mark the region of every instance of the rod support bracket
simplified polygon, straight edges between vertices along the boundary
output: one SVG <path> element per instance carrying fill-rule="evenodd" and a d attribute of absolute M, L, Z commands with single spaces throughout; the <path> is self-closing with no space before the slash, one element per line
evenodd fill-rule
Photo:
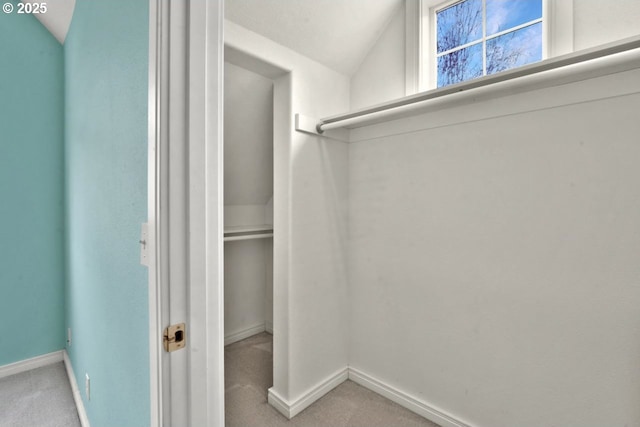
<path fill-rule="evenodd" d="M 307 133 L 315 135 L 321 135 L 325 132 L 320 129 L 320 121 L 316 119 L 297 113 L 295 115 L 295 130 L 301 132 Z"/>
<path fill-rule="evenodd" d="M 347 129 L 334 129 L 326 131 L 320 128 L 323 124 L 321 120 L 296 113 L 295 116 L 295 130 L 304 133 L 316 136 L 321 136 L 324 138 L 345 142 L 349 142 L 349 133 Z"/>

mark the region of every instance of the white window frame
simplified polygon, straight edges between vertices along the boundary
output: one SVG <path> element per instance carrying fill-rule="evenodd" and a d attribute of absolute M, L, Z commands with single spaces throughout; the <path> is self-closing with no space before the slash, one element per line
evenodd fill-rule
<path fill-rule="evenodd" d="M 436 57 L 436 38 L 435 11 L 458 2 L 461 0 L 406 0 L 406 48 L 407 52 L 406 71 L 406 95 L 437 88 Z M 567 0 L 543 0 L 542 24 L 543 28 L 543 52 L 542 59 L 554 57 L 573 52 L 573 1 Z"/>

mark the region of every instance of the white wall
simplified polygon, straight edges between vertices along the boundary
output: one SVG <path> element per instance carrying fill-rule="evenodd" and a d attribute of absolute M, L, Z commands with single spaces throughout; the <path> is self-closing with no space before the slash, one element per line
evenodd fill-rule
<path fill-rule="evenodd" d="M 640 264 L 636 261 L 640 252 L 640 155 L 638 109 L 640 102 L 640 67 L 634 70 L 562 86 L 442 109 L 419 116 L 353 130 L 360 141 L 349 145 L 349 279 L 351 295 L 350 366 L 473 426 L 607 426 L 640 425 L 640 370 L 636 369 L 640 354 Z"/>
<path fill-rule="evenodd" d="M 244 333 L 249 330 L 265 329 L 266 316 L 267 268 L 267 252 L 264 245 L 266 239 L 256 239 L 252 240 L 229 241 L 224 243 L 224 275 L 225 285 L 224 290 L 225 312 L 225 339 Z"/>
<path fill-rule="evenodd" d="M 573 4 L 574 10 L 574 49 L 579 50 L 633 36 L 640 34 L 640 0 L 610 0 L 606 1 L 596 0 L 575 0 Z"/>
<path fill-rule="evenodd" d="M 638 122 L 634 115 L 640 102 L 639 70 L 554 88 L 448 106 L 422 115 L 352 130 L 349 151 L 349 202 L 350 366 L 456 419 L 478 427 L 559 425 L 568 426 L 640 425 L 640 371 L 635 367 L 640 359 L 640 288 L 637 283 L 640 272 L 635 254 L 640 252 L 640 214 Z M 574 1 L 574 48 L 581 49 L 639 34 L 640 1 Z M 357 86 L 375 91 L 375 79 L 362 85 L 363 76 L 395 73 L 397 80 L 404 76 L 399 63 L 365 62 L 352 79 L 352 107 L 382 102 Z M 382 42 L 371 52 L 389 59 L 405 49 L 397 36 L 395 44 Z"/>
<path fill-rule="evenodd" d="M 265 322 L 265 328 L 268 333 L 273 333 L 273 256 L 273 239 L 265 239 L 263 242 L 265 254 L 266 285 L 264 304 L 264 310 L 265 314 L 264 318 Z"/>
<path fill-rule="evenodd" d="M 227 21 L 225 25 L 225 43 L 229 49 L 269 63 L 271 68 L 283 70 L 275 77 L 274 148 L 274 382 L 273 391 L 288 403 L 295 404 L 312 388 L 323 382 L 326 378 L 347 365 L 347 303 L 346 256 L 347 146 L 343 142 L 298 133 L 293 130 L 293 113 L 299 113 L 314 117 L 324 116 L 349 109 L 349 78 L 254 33 Z M 262 61 L 247 60 L 255 64 Z"/>
<path fill-rule="evenodd" d="M 365 107 L 405 96 L 405 8 L 403 4 L 398 10 L 384 31 L 376 44 L 367 55 L 358 69 L 351 78 L 350 87 L 351 110 Z"/>
<path fill-rule="evenodd" d="M 225 205 L 265 205 L 273 196 L 273 81 L 267 78 L 238 66 L 225 62 L 224 92 L 224 137 L 225 141 L 224 158 L 224 187 Z"/>
<path fill-rule="evenodd" d="M 636 282 L 640 272 L 634 257 L 640 248 L 640 196 L 636 184 L 640 175 L 634 161 L 640 153 L 637 141 L 640 128 L 636 119 L 640 73 L 633 71 L 562 87 L 450 107 L 424 115 L 352 130 L 349 151 L 349 278 L 351 297 L 350 365 L 423 402 L 477 426 L 567 426 L 640 425 L 640 374 L 633 361 L 640 358 L 638 315 L 640 292 Z M 576 50 L 639 34 L 640 2 L 619 0 L 610 2 L 574 1 Z M 352 79 L 352 107 L 384 101 L 357 87 L 375 90 L 375 78 L 363 85 L 365 76 L 393 74 L 400 80 L 404 73 L 397 61 L 365 62 Z M 384 38 L 371 54 L 388 59 L 405 50 L 396 28 L 395 44 Z M 588 102 L 578 103 L 588 93 Z"/>

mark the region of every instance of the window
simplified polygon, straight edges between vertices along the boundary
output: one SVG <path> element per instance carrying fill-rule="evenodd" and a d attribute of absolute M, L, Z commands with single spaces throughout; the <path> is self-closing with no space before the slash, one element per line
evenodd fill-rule
<path fill-rule="evenodd" d="M 573 51 L 573 2 L 569 0 L 407 0 L 407 59 L 406 70 L 407 94 L 436 88 L 495 73 Z"/>
<path fill-rule="evenodd" d="M 435 9 L 437 86 L 440 87 L 498 72 L 541 60 L 543 51 L 542 0 L 464 0 Z"/>

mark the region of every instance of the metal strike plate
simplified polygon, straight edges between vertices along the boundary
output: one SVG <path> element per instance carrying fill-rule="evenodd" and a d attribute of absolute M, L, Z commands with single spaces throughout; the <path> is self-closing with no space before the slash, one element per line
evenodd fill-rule
<path fill-rule="evenodd" d="M 165 328 L 163 336 L 163 343 L 164 347 L 167 352 L 172 352 L 180 349 L 185 347 L 186 343 L 186 328 L 185 323 L 179 323 Z"/>

